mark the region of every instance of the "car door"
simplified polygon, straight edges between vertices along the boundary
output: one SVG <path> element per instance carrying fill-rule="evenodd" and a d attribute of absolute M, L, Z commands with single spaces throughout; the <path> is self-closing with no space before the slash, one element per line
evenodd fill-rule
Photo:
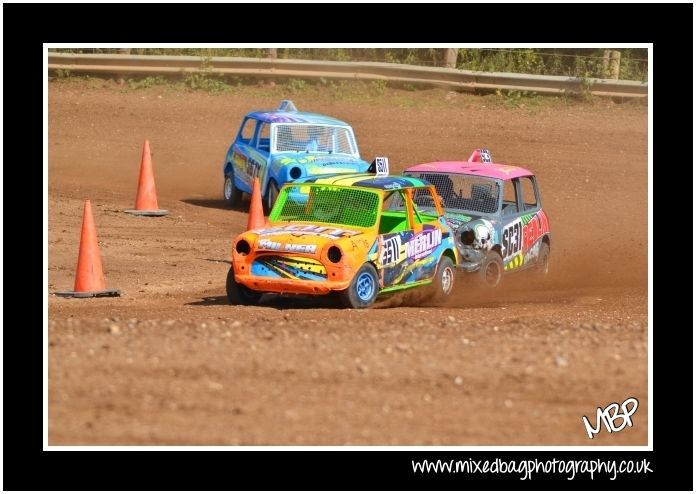
<path fill-rule="evenodd" d="M 548 230 L 548 222 L 545 214 L 542 210 L 535 178 L 531 176 L 524 176 L 505 181 L 503 200 L 501 246 L 504 268 L 506 272 L 517 270 L 530 266 L 538 257 L 541 239 Z"/>
<path fill-rule="evenodd" d="M 528 267 L 537 261 L 540 251 L 542 239 L 549 231 L 548 224 L 548 220 L 545 213 L 542 209 L 536 178 L 533 176 L 524 176 L 517 179 L 517 186 L 519 190 L 520 208 L 521 213 L 520 217 L 520 221 L 522 225 L 522 260 L 521 267 Z"/>
<path fill-rule="evenodd" d="M 388 192 L 385 198 L 379 224 L 377 265 L 383 290 L 387 291 L 428 281 L 432 276 L 437 262 L 430 254 L 442 243 L 442 230 L 436 225 L 427 223 L 423 215 L 419 215 L 413 205 L 410 189 L 401 189 Z"/>
<path fill-rule="evenodd" d="M 233 162 L 236 186 L 241 190 L 247 192 L 251 192 L 251 188 L 256 166 L 256 162 L 252 156 L 256 133 L 259 125 L 259 121 L 251 117 L 246 117 L 243 121 L 231 151 L 232 157 L 227 160 Z"/>
<path fill-rule="evenodd" d="M 269 124 L 248 116 L 243 123 L 233 146 L 231 160 L 233 164 L 237 187 L 246 192 L 251 193 L 254 178 L 258 177 L 263 187 L 265 183 L 265 178 L 270 150 L 270 129 Z"/>
<path fill-rule="evenodd" d="M 254 178 L 259 178 L 260 184 L 263 191 L 265 189 L 267 178 L 270 150 L 270 123 L 259 121 L 252 141 L 248 150 L 247 170 L 246 171 L 248 179 L 252 185 Z"/>
<path fill-rule="evenodd" d="M 519 185 L 519 180 L 516 178 L 503 181 L 503 196 L 501 218 L 501 255 L 503 260 L 504 270 L 507 272 L 518 269 L 522 266 L 523 256 L 523 226 L 521 218 L 524 208 Z"/>

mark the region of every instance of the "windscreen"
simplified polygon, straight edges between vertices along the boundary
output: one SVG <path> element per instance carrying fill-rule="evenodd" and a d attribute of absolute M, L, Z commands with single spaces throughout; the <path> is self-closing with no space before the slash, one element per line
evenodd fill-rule
<path fill-rule="evenodd" d="M 271 221 L 316 222 L 340 226 L 351 227 L 369 228 L 375 225 L 380 205 L 380 196 L 378 192 L 363 189 L 317 184 L 294 184 L 284 186 L 270 216 Z"/>
<path fill-rule="evenodd" d="M 409 173 L 410 176 L 415 176 L 431 183 L 435 186 L 438 194 L 442 199 L 443 205 L 446 210 L 453 210 L 471 213 L 488 214 L 496 213 L 498 209 L 499 186 L 496 180 L 475 175 L 454 174 L 426 172 L 424 173 Z"/>
<path fill-rule="evenodd" d="M 313 153 L 346 154 L 353 155 L 357 154 L 350 128 L 311 124 L 281 124 L 276 126 L 275 141 L 275 152 L 304 152 Z"/>

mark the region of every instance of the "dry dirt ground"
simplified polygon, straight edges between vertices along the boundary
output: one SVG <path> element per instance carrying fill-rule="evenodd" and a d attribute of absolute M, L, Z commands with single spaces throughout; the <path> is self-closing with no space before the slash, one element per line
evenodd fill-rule
<path fill-rule="evenodd" d="M 84 199 L 92 200 L 107 286 L 122 289 L 122 298 L 66 299 L 48 295 L 49 445 L 105 444 L 120 445 L 647 445 L 648 389 L 647 218 L 647 108 L 640 104 L 603 101 L 590 103 L 544 100 L 512 108 L 497 99 L 435 90 L 413 92 L 388 89 L 383 95 L 307 90 L 293 96 L 298 108 L 329 114 L 353 123 L 363 156 L 388 155 L 394 172 L 423 161 L 466 158 L 474 147 L 489 147 L 498 162 L 527 166 L 538 174 L 553 234 L 550 280 L 540 287 L 520 276 L 494 297 L 480 297 L 460 278 L 456 298 L 447 308 L 422 306 L 418 293 L 407 293 L 363 311 L 334 309 L 324 300 L 266 297 L 258 307 L 228 306 L 224 287 L 232 238 L 246 228 L 246 209 L 227 210 L 221 200 L 222 160 L 245 112 L 274 107 L 284 95 L 281 88 L 250 88 L 214 95 L 158 87 L 129 91 L 106 85 L 58 81 L 48 84 L 48 292 L 72 289 Z M 139 218 L 121 212 L 134 204 L 143 138 L 150 139 L 160 206 L 172 212 L 164 218 Z M 580 418 L 601 407 L 630 397 L 641 401 L 630 428 L 611 434 L 604 429 L 590 442 Z"/>

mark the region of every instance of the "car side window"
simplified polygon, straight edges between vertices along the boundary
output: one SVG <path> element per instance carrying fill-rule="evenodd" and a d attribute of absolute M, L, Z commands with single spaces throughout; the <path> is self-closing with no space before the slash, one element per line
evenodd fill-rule
<path fill-rule="evenodd" d="M 422 223 L 427 221 L 431 221 L 438 217 L 436 202 L 440 199 L 434 196 L 430 188 L 419 188 L 413 190 L 412 194 L 414 209 L 415 219 L 417 223 Z"/>
<path fill-rule="evenodd" d="M 243 123 L 238 136 L 237 139 L 242 142 L 246 144 L 250 144 L 254 134 L 257 122 L 253 119 L 247 118 L 244 123 Z"/>
<path fill-rule="evenodd" d="M 265 123 L 259 122 L 259 129 L 257 133 L 257 139 L 255 147 L 261 151 L 268 152 L 270 151 L 270 126 Z"/>
<path fill-rule="evenodd" d="M 522 201 L 523 207 L 525 211 L 534 209 L 538 208 L 538 199 L 536 193 L 536 187 L 534 186 L 534 182 L 532 177 L 523 177 L 519 178 L 522 195 Z"/>
<path fill-rule="evenodd" d="M 397 190 L 389 193 L 384 199 L 381 217 L 380 216 L 379 233 L 381 234 L 404 231 L 410 228 L 406 205 L 406 198 L 403 190 Z"/>
<path fill-rule="evenodd" d="M 503 216 L 518 214 L 517 197 L 517 193 L 515 184 L 513 180 L 506 180 L 503 185 L 503 201 L 502 212 Z"/>

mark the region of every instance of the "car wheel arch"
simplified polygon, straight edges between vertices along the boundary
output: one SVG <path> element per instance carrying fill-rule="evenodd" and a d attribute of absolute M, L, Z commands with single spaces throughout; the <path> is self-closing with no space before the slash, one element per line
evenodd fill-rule
<path fill-rule="evenodd" d="M 271 181 L 275 182 L 279 189 L 277 178 L 270 173 L 267 173 L 264 183 L 260 183 L 261 193 L 262 197 L 266 197 Z"/>
<path fill-rule="evenodd" d="M 376 271 L 378 275 L 378 285 L 379 283 L 378 290 L 378 294 L 384 289 L 383 282 L 383 276 L 384 268 L 379 268 L 375 262 L 371 260 L 369 260 L 365 263 L 372 265 L 372 266 Z M 356 274 L 357 272 L 357 268 L 355 272 Z"/>
<path fill-rule="evenodd" d="M 450 259 L 456 267 L 457 265 L 457 261 L 456 256 L 453 250 L 449 248 L 448 248 L 443 252 L 442 256 L 445 256 L 450 258 Z"/>
<path fill-rule="evenodd" d="M 381 274 L 384 269 L 385 268 L 381 268 L 381 270 L 374 261 L 370 260 L 369 260 L 365 262 L 372 265 L 378 273 L 378 274 L 382 275 Z"/>
<path fill-rule="evenodd" d="M 439 259 L 432 278 L 432 287 L 430 290 L 430 297 L 435 298 L 436 303 L 440 302 L 452 294 L 455 284 L 457 264 L 448 253 L 448 248 Z M 450 270 L 448 274 L 446 270 Z"/>
<path fill-rule="evenodd" d="M 260 184 L 261 196 L 264 209 L 264 214 L 269 215 L 271 211 L 273 206 L 270 202 L 270 191 L 271 183 L 273 183 L 275 187 L 276 200 L 278 199 L 280 192 L 281 187 L 276 179 L 272 176 L 268 176 L 265 184 Z"/>

